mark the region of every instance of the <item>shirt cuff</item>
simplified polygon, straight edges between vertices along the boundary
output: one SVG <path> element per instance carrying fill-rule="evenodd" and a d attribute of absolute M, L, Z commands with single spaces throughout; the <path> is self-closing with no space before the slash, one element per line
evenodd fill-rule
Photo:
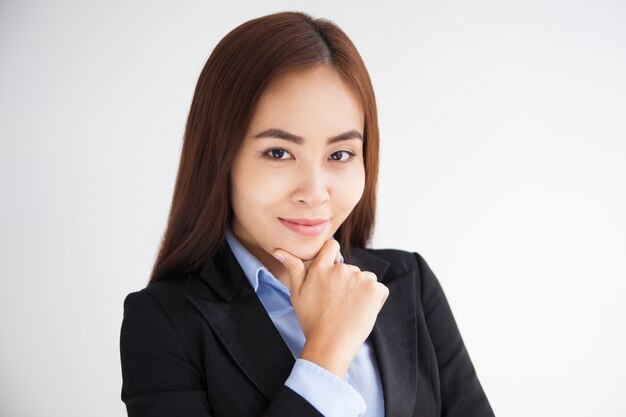
<path fill-rule="evenodd" d="M 303 397 L 320 412 L 327 417 L 358 417 L 363 415 L 367 408 L 364 400 L 358 391 L 343 379 L 314 363 L 302 358 L 297 358 L 291 373 L 284 384 Z"/>

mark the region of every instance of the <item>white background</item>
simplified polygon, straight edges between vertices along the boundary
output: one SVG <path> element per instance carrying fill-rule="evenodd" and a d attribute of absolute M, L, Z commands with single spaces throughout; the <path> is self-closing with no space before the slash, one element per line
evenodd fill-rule
<path fill-rule="evenodd" d="M 184 126 L 197 77 L 214 46 L 230 30 L 249 19 L 281 10 L 300 10 L 335 21 L 353 40 L 368 66 L 377 96 L 381 134 L 381 160 L 377 227 L 373 247 L 406 249 L 423 255 L 442 283 L 485 391 L 497 416 L 626 416 L 626 308 L 623 301 L 626 289 L 626 5 L 623 1 L 497 1 L 347 2 L 282 2 L 136 1 L 1 1 L 0 6 L 0 337 L 0 415 L 11 417 L 55 416 L 72 417 L 125 416 L 120 394 L 119 334 L 124 296 L 145 286 L 165 225 L 175 178 Z"/>

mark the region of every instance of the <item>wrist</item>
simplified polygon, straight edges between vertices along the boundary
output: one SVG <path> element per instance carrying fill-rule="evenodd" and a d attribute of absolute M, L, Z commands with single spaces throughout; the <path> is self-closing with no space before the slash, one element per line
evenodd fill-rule
<path fill-rule="evenodd" d="M 334 349 L 329 349 L 316 343 L 306 342 L 300 354 L 300 358 L 310 361 L 343 379 L 344 379 L 350 363 L 350 361 Z"/>

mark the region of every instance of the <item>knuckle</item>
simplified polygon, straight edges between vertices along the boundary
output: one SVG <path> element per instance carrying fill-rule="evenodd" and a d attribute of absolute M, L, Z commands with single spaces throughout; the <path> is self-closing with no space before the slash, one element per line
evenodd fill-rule
<path fill-rule="evenodd" d="M 378 283 L 376 283 L 377 285 L 377 289 L 378 293 L 382 296 L 383 299 L 385 299 L 388 297 L 389 293 L 389 291 L 387 287 L 382 284 Z"/>
<path fill-rule="evenodd" d="M 366 278 L 363 283 L 364 286 L 368 293 L 376 293 L 378 290 L 378 283 L 372 279 Z"/>
<path fill-rule="evenodd" d="M 341 269 L 343 270 L 356 272 L 360 272 L 360 270 L 358 266 L 347 264 L 338 264 Z"/>
<path fill-rule="evenodd" d="M 377 282 L 377 275 L 370 271 L 363 271 L 362 273 L 364 277 L 373 281 Z"/>
<path fill-rule="evenodd" d="M 382 294 L 382 299 L 384 303 L 387 299 L 389 295 L 389 289 L 385 286 L 381 284 L 380 285 L 380 290 Z"/>

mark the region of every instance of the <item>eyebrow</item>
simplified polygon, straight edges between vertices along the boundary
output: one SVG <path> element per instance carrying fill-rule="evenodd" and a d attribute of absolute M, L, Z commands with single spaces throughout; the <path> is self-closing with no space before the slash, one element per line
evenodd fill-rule
<path fill-rule="evenodd" d="M 301 144 L 304 142 L 304 138 L 300 136 L 290 133 L 280 129 L 275 128 L 271 128 L 254 135 L 254 138 L 275 138 L 287 140 L 297 144 Z M 358 139 L 363 140 L 362 136 L 357 130 L 352 130 L 332 137 L 328 139 L 327 143 L 332 144 L 341 141 L 349 140 L 354 139 Z"/>

